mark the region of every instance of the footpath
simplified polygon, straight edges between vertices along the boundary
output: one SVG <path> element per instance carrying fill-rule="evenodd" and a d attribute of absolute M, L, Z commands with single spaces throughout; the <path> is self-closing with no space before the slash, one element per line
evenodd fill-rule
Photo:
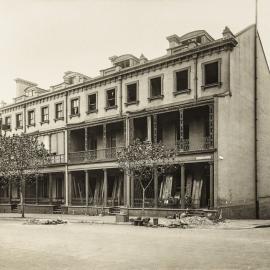
<path fill-rule="evenodd" d="M 25 214 L 25 219 L 21 218 L 21 214 L 13 213 L 0 213 L 0 222 L 5 220 L 14 221 L 24 221 L 36 219 L 39 220 L 55 220 L 59 219 L 65 221 L 69 223 L 79 223 L 98 224 L 121 225 L 132 225 L 132 222 L 126 222 L 116 223 L 116 216 L 100 216 L 78 215 L 54 214 L 31 214 L 29 213 Z M 265 228 L 270 228 L 270 220 L 243 219 L 237 220 L 225 220 L 224 222 L 220 222 L 214 225 L 209 226 L 199 226 L 200 229 L 227 229 L 238 230 L 242 229 Z M 175 221 L 171 219 L 162 218 L 158 218 L 158 223 L 165 225 L 170 223 Z M 129 218 L 134 218 L 133 216 Z"/>

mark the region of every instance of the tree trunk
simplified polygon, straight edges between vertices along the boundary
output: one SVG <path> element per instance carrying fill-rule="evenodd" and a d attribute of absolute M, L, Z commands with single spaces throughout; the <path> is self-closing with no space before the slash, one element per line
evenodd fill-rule
<path fill-rule="evenodd" d="M 145 190 L 147 189 L 143 188 L 143 195 L 142 193 L 143 197 L 142 200 L 143 198 L 142 203 L 142 216 L 144 216 L 145 204 Z"/>
<path fill-rule="evenodd" d="M 20 197 L 21 209 L 21 213 L 23 219 L 25 217 L 24 212 L 24 194 L 25 196 L 24 191 L 24 181 L 21 180 L 20 187 Z"/>

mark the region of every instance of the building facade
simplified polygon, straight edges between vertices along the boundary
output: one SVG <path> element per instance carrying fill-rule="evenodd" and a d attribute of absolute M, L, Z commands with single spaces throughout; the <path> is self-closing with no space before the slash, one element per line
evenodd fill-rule
<path fill-rule="evenodd" d="M 25 189 L 26 212 L 50 213 L 56 212 L 97 214 L 101 211 L 110 212 L 115 211 L 121 207 L 136 215 L 142 206 L 142 191 L 137 181 L 120 170 L 116 160 L 116 153 L 137 138 L 154 142 L 161 142 L 168 147 L 177 149 L 176 168 L 173 172 L 155 178 L 146 193 L 146 214 L 163 216 L 187 207 L 203 209 L 221 208 L 226 217 L 270 217 L 270 167 L 268 163 L 268 154 L 270 150 L 270 107 L 268 103 L 270 95 L 270 77 L 267 63 L 259 37 L 255 38 L 255 26 L 251 26 L 234 35 L 226 26 L 222 38 L 215 40 L 204 30 L 195 31 L 181 36 L 174 35 L 167 37 L 169 44 L 166 55 L 149 61 L 143 54 L 138 58 L 130 54 L 110 57 L 112 67 L 100 71 L 100 76 L 92 78 L 76 72 L 69 71 L 64 74 L 63 82 L 46 90 L 40 88 L 34 83 L 21 79 L 16 79 L 17 91 L 14 103 L 1 108 L 3 131 L 7 134 L 17 134 L 23 132 L 37 135 L 51 154 L 51 164 L 45 168 L 35 182 L 27 185 Z M 4 212 L 17 211 L 19 204 L 18 188 L 10 184 L 0 190 L 0 211 Z M 191 198 L 189 203 L 183 197 Z"/>

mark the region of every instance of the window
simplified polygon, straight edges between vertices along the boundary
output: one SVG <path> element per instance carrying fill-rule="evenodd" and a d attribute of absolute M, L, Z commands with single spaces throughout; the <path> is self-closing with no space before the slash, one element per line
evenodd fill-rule
<path fill-rule="evenodd" d="M 178 71 L 175 74 L 175 84 L 176 82 L 175 92 L 180 92 L 187 91 L 189 88 L 189 69 L 186 69 Z"/>
<path fill-rule="evenodd" d="M 138 98 L 137 95 L 137 83 L 130 83 L 132 84 L 128 84 L 127 87 L 127 104 L 132 103 L 136 103 Z"/>
<path fill-rule="evenodd" d="M 7 116 L 6 118 L 5 116 L 5 123 L 6 129 L 11 129 L 11 116 Z"/>
<path fill-rule="evenodd" d="M 62 119 L 64 118 L 63 111 L 63 103 L 57 103 L 55 106 L 55 119 L 57 120 Z"/>
<path fill-rule="evenodd" d="M 126 61 L 118 62 L 120 63 L 116 64 L 122 68 L 126 68 L 130 66 L 130 60 L 124 60 Z"/>
<path fill-rule="evenodd" d="M 109 89 L 111 90 L 107 90 L 106 92 L 107 108 L 115 108 L 116 106 L 116 89 Z"/>
<path fill-rule="evenodd" d="M 162 77 L 160 76 L 158 77 L 157 77 L 150 79 L 150 99 L 162 98 Z"/>
<path fill-rule="evenodd" d="M 30 110 L 32 111 L 28 111 L 28 125 L 30 126 L 34 126 L 35 124 L 35 114 L 34 110 Z"/>
<path fill-rule="evenodd" d="M 79 115 L 79 99 L 77 98 L 72 100 L 71 101 L 71 115 Z"/>
<path fill-rule="evenodd" d="M 16 126 L 17 130 L 18 128 L 22 128 L 23 124 L 22 119 L 22 114 L 17 114 L 16 117 Z"/>
<path fill-rule="evenodd" d="M 42 107 L 41 110 L 41 121 L 42 123 L 49 122 L 49 108 L 47 107 Z"/>
<path fill-rule="evenodd" d="M 95 112 L 97 109 L 97 95 L 96 93 L 94 94 L 88 95 L 88 112 Z"/>
<path fill-rule="evenodd" d="M 220 84 L 220 70 L 219 65 L 220 67 L 220 63 L 219 61 L 215 61 L 215 62 L 208 63 L 203 65 L 203 74 L 204 74 L 203 78 L 203 82 L 204 86 L 206 86 Z"/>

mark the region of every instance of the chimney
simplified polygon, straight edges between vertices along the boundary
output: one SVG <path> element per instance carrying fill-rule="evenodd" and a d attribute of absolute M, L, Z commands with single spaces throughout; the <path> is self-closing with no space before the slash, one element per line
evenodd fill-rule
<path fill-rule="evenodd" d="M 25 94 L 25 90 L 30 87 L 34 87 L 38 85 L 37 84 L 23 79 L 17 78 L 15 79 L 16 85 L 16 97 L 19 97 L 24 95 Z"/>

